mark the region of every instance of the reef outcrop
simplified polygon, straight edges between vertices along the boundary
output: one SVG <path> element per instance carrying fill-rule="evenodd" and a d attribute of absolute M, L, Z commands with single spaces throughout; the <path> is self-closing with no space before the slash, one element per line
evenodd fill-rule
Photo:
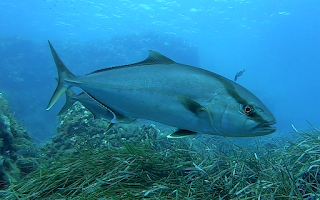
<path fill-rule="evenodd" d="M 10 185 L 17 182 L 27 174 L 38 168 L 38 164 L 37 159 L 38 154 L 34 144 L 24 128 L 22 126 L 16 119 L 13 113 L 10 113 L 10 109 L 7 101 L 3 93 L 0 93 L 0 189 L 4 188 Z"/>

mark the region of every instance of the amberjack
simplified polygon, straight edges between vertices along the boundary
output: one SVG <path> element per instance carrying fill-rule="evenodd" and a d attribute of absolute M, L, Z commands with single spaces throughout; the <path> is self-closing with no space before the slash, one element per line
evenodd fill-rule
<path fill-rule="evenodd" d="M 50 48 L 58 71 L 58 85 L 47 107 L 47 111 L 56 103 L 60 96 L 64 94 L 70 87 L 79 87 L 95 101 L 111 112 L 113 116 L 112 123 L 120 123 L 136 119 L 145 119 L 168 125 L 178 129 L 167 137 L 172 138 L 178 138 L 196 135 L 199 133 L 218 135 L 228 137 L 252 137 L 266 135 L 275 132 L 276 128 L 273 125 L 277 122 L 274 116 L 270 111 L 255 95 L 240 85 L 222 76 L 207 70 L 192 66 L 178 63 L 163 55 L 155 51 L 150 50 L 149 55 L 145 60 L 136 63 L 101 69 L 93 72 L 84 76 L 76 76 L 68 70 L 49 41 Z"/>

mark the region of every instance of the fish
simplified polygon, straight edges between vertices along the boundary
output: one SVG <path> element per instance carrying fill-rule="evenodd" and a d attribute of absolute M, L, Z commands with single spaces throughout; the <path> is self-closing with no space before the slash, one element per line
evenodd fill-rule
<path fill-rule="evenodd" d="M 28 155 L 30 152 L 30 150 L 26 149 L 20 149 L 16 151 L 16 154 L 23 155 Z"/>
<path fill-rule="evenodd" d="M 242 76 L 245 71 L 245 68 L 244 70 L 237 72 L 234 78 L 234 81 L 238 81 L 236 80 L 241 76 Z"/>
<path fill-rule="evenodd" d="M 171 138 L 180 138 L 194 136 L 198 134 L 205 134 L 218 135 L 226 137 L 253 137 L 267 135 L 276 131 L 276 120 L 274 116 L 261 100 L 248 90 L 240 85 L 216 73 L 200 68 L 175 62 L 169 58 L 155 51 L 149 50 L 149 56 L 144 60 L 136 63 L 100 69 L 92 72 L 84 76 L 76 76 L 66 67 L 50 42 L 48 41 L 53 58 L 57 68 L 59 80 L 57 87 L 47 106 L 48 111 L 68 89 L 72 87 L 79 87 L 94 100 L 107 109 L 113 114 L 112 123 L 121 123 L 129 119 L 144 119 L 164 124 L 177 129 L 166 137 Z"/>

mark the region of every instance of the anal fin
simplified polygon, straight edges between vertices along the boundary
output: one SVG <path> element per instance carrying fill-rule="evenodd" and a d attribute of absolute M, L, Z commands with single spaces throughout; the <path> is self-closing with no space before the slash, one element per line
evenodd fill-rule
<path fill-rule="evenodd" d="M 175 132 L 167 136 L 167 138 L 183 138 L 197 135 L 197 133 L 192 131 L 180 129 Z"/>

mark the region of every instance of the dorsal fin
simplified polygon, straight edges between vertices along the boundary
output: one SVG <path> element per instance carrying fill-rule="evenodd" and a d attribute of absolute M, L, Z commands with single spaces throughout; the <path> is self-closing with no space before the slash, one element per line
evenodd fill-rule
<path fill-rule="evenodd" d="M 144 61 L 138 62 L 141 64 L 171 64 L 175 63 L 174 61 L 167 57 L 163 55 L 158 52 L 151 50 L 149 50 L 149 54 L 148 59 L 147 57 Z"/>
<path fill-rule="evenodd" d="M 100 72 L 112 70 L 122 68 L 132 67 L 144 65 L 162 64 L 174 64 L 175 62 L 169 58 L 163 55 L 158 52 L 151 50 L 149 50 L 149 55 L 145 60 L 135 63 L 126 65 L 111 67 L 98 70 L 95 71 L 88 74 L 100 73 L 98 72 Z"/>

